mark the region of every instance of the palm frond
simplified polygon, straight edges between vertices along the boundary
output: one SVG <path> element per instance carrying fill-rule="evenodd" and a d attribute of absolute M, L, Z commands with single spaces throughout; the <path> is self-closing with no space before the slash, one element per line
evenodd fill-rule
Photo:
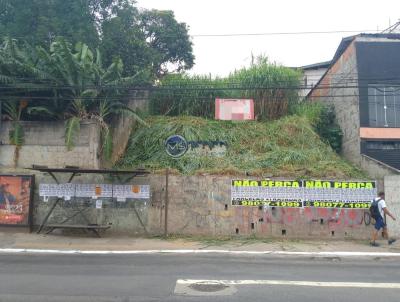
<path fill-rule="evenodd" d="M 3 109 L 3 110 L 8 117 L 10 119 L 14 121 L 20 120 L 19 119 L 19 107 L 18 102 L 12 101 L 6 101 L 2 103 Z"/>
<path fill-rule="evenodd" d="M 75 140 L 78 135 L 79 135 L 80 129 L 80 120 L 79 118 L 74 116 L 67 120 L 65 126 L 65 143 L 67 147 L 68 150 L 71 150 L 75 145 Z"/>
<path fill-rule="evenodd" d="M 149 127 L 149 126 L 141 117 L 139 112 L 132 109 L 122 103 L 117 103 L 119 104 L 114 104 L 114 107 L 113 112 L 116 113 L 122 114 L 126 114 L 131 117 L 137 122 L 144 126 Z"/>
<path fill-rule="evenodd" d="M 88 89 L 84 90 L 81 94 L 81 97 L 87 98 L 89 97 L 94 98 L 98 96 L 100 92 L 96 89 L 94 89 L 90 88 L 92 89 Z"/>
<path fill-rule="evenodd" d="M 28 107 L 27 109 L 27 113 L 31 115 L 39 115 L 43 114 L 52 117 L 56 117 L 56 114 L 51 110 L 47 107 L 43 106 L 34 106 L 32 107 Z"/>
<path fill-rule="evenodd" d="M 107 118 L 107 116 L 108 116 L 114 112 L 113 109 L 114 105 L 115 106 L 117 105 L 114 103 L 112 103 L 106 100 L 101 100 L 99 104 L 99 117 L 103 120 Z"/>

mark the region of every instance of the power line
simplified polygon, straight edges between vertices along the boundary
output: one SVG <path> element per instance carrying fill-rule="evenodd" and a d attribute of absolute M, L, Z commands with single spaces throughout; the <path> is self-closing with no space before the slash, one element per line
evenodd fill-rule
<path fill-rule="evenodd" d="M 107 90 L 111 89 L 138 90 L 144 90 L 181 89 L 205 89 L 209 90 L 218 89 L 235 89 L 235 85 L 245 89 L 245 88 L 252 89 L 279 89 L 287 88 L 288 86 L 273 85 L 276 84 L 291 84 L 297 81 L 300 83 L 305 82 L 301 79 L 297 80 L 281 79 L 283 80 L 271 80 L 270 87 L 260 86 L 238 86 L 240 85 L 244 85 L 243 82 L 233 81 L 223 81 L 220 83 L 211 81 L 208 83 L 189 83 L 173 82 L 166 84 L 154 86 L 149 85 L 139 86 L 133 86 L 125 84 L 99 85 L 92 84 L 88 85 L 76 85 L 58 84 L 35 82 L 20 82 L 7 84 L 3 84 L 0 89 L 8 89 L 12 90 L 23 89 L 41 90 L 46 89 L 76 89 L 81 90 L 90 89 Z M 336 78 L 331 78 L 331 82 L 351 84 L 368 81 L 368 85 L 374 85 L 385 84 L 385 86 L 400 86 L 400 77 L 384 78 L 377 78 L 371 77 L 367 78 L 339 77 Z M 327 85 L 323 84 L 316 86 L 311 84 L 306 86 L 302 84 L 290 87 L 293 88 L 304 89 L 311 88 L 320 89 L 317 87 L 347 88 L 351 88 L 342 86 L 338 87 L 336 83 Z"/>
<path fill-rule="evenodd" d="M 385 81 L 396 80 L 400 81 L 400 77 L 392 77 L 388 78 L 378 77 L 361 77 L 363 78 L 356 77 L 359 73 L 356 72 L 352 73 L 337 73 L 328 76 L 331 78 L 336 78 L 356 80 L 376 80 Z M 58 80 L 65 80 L 62 78 L 42 79 L 35 77 L 21 77 L 7 76 L 14 80 L 18 80 L 25 81 L 28 83 L 36 84 L 50 82 L 54 83 Z M 200 80 L 204 80 L 217 81 L 219 80 L 224 81 L 224 79 L 230 79 L 228 78 L 211 78 L 205 75 L 204 78 L 200 78 Z M 319 74 L 303 74 L 299 76 L 301 76 L 321 78 L 323 76 Z M 120 85 L 114 85 L 102 84 L 101 86 L 112 86 L 129 87 L 129 84 Z M 290 80 L 272 80 L 275 82 L 286 82 Z M 188 80 L 196 81 L 196 79 L 188 78 Z M 55 85 L 66 86 L 63 84 L 53 84 Z M 177 82 L 180 85 L 185 85 L 178 81 Z M 226 82 L 229 83 L 237 83 L 235 82 Z M 77 85 L 75 87 L 83 87 Z M 349 77 L 343 77 L 344 75 Z M 12 84 L 14 83 L 9 83 Z"/>
<path fill-rule="evenodd" d="M 83 98 L 63 97 L 41 96 L 17 96 L 0 96 L 0 101 L 14 101 L 18 102 L 25 98 L 29 101 L 39 102 L 42 101 L 72 101 L 76 100 L 89 101 L 97 101 L 101 100 L 110 101 L 117 101 L 140 100 L 154 100 L 151 96 L 145 97 L 139 97 L 131 96 L 127 95 L 119 97 L 101 98 L 97 99 L 93 98 Z M 308 96 L 308 98 L 313 99 L 323 99 L 330 98 L 334 99 L 337 98 L 358 97 L 362 96 L 367 97 L 374 97 L 376 94 L 363 94 L 361 95 L 356 93 L 354 94 L 347 94 L 335 95 L 331 94 L 316 96 Z M 192 100 L 192 102 L 194 97 L 196 99 L 193 101 L 213 101 L 217 96 L 195 96 L 182 94 L 173 96 L 177 99 L 172 100 L 173 101 L 183 101 L 178 98 L 188 98 L 188 100 Z M 269 99 L 287 99 L 287 96 L 270 96 Z M 387 95 L 386 93 L 386 97 L 400 97 L 400 93 Z M 156 100 L 162 102 L 172 102 L 171 99 L 165 99 L 163 100 Z M 229 95 L 225 95 L 222 97 L 229 97 Z M 261 101 L 256 99 L 255 101 Z"/>
<path fill-rule="evenodd" d="M 19 86 L 20 87 L 6 86 L 0 86 L 3 91 L 3 93 L 9 91 L 27 90 L 31 93 L 35 91 L 39 92 L 45 90 L 59 89 L 60 91 L 72 89 L 85 90 L 96 89 L 100 91 L 114 90 L 145 91 L 153 92 L 172 91 L 204 91 L 208 92 L 226 90 L 295 90 L 312 89 L 316 90 L 327 89 L 365 88 L 379 88 L 379 85 L 386 84 L 385 87 L 400 87 L 400 83 L 392 82 L 394 83 L 388 83 L 388 79 L 384 80 L 379 80 L 383 83 L 376 83 L 378 81 L 375 81 L 366 85 L 359 85 L 359 80 L 355 79 L 354 80 L 338 81 L 338 83 L 330 84 L 321 84 L 317 86 L 313 85 L 291 85 L 293 81 L 281 82 L 277 81 L 277 85 L 271 84 L 269 86 L 257 85 L 250 85 L 244 86 L 244 84 L 239 82 L 225 83 L 222 85 L 215 85 L 215 86 L 203 84 L 175 85 L 171 85 L 153 86 L 149 87 L 145 86 L 119 86 L 115 85 L 97 86 L 88 85 L 83 88 L 80 86 L 67 85 L 63 86 L 53 85 L 55 86 L 47 85 L 41 87 Z M 400 79 L 396 79 L 396 81 L 400 81 Z M 288 85 L 281 85 L 287 83 Z M 21 91 L 22 94 L 25 91 Z M 392 80 L 395 81 L 394 77 Z"/>
<path fill-rule="evenodd" d="M 327 34 L 350 33 L 379 33 L 379 31 L 375 29 L 376 30 L 343 30 L 321 31 L 308 31 L 286 32 L 275 32 L 253 33 L 234 33 L 212 34 L 195 34 L 189 36 L 193 37 L 230 37 L 253 36 L 260 36 L 283 35 L 296 35 Z"/>
<path fill-rule="evenodd" d="M 231 37 L 254 36 L 268 36 L 291 35 L 304 35 L 325 34 L 329 34 L 352 33 L 381 33 L 383 32 L 376 29 L 362 29 L 358 30 L 338 30 L 316 31 L 310 31 L 276 32 L 259 32 L 237 33 L 229 33 L 211 34 L 207 33 L 203 34 L 189 34 L 190 37 L 196 38 L 219 37 Z M 11 36 L 12 39 L 27 39 L 27 36 Z M 176 34 L 169 34 L 164 37 L 176 38 L 181 37 Z M 37 42 L 34 36 L 33 41 Z"/>

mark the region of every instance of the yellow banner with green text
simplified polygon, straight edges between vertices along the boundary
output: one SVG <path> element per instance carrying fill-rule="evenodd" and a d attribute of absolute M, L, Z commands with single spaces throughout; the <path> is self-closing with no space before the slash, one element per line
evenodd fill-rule
<path fill-rule="evenodd" d="M 377 194 L 376 185 L 376 181 L 348 181 L 326 180 L 243 180 L 232 180 L 231 187 L 231 201 L 233 206 L 257 206 L 298 208 L 302 207 L 335 208 L 364 209 L 369 208 L 371 201 Z"/>

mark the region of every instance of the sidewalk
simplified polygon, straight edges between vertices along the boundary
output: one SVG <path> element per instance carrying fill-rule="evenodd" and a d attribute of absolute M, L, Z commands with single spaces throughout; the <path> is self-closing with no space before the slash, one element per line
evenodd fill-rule
<path fill-rule="evenodd" d="M 312 253 L 325 252 L 329 253 L 342 252 L 388 253 L 400 253 L 400 241 L 396 241 L 394 244 L 389 246 L 386 241 L 380 240 L 381 247 L 370 247 L 368 241 L 344 240 L 346 241 L 332 240 L 292 240 L 243 238 L 231 239 L 223 238 L 185 237 L 180 238 L 176 237 L 170 238 L 166 240 L 161 238 L 116 237 L 111 237 L 95 238 L 85 235 L 80 235 L 69 236 L 58 234 L 51 234 L 47 235 L 32 233 L 30 234 L 21 230 L 0 230 L 0 250 L 9 249 L 29 249 L 52 250 L 105 251 L 150 251 L 181 250 L 204 251 L 208 250 L 227 251 L 244 251 L 263 252 L 267 251 L 276 252 L 299 252 Z"/>

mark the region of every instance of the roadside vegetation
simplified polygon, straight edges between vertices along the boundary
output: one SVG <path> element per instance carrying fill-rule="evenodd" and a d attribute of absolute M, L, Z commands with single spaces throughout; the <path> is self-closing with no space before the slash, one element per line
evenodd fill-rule
<path fill-rule="evenodd" d="M 255 116 L 256 120 L 267 120 L 276 119 L 288 114 L 291 106 L 298 101 L 298 96 L 297 91 L 300 84 L 301 73 L 299 71 L 269 62 L 267 58 L 260 56 L 255 58 L 249 67 L 245 67 L 235 71 L 226 77 L 217 77 L 215 78 L 208 76 L 180 74 L 173 74 L 165 76 L 157 83 L 155 92 L 151 94 L 150 103 L 151 114 L 156 115 L 179 116 L 183 115 L 210 118 L 214 117 L 216 98 L 253 99 L 255 103 Z"/>
<path fill-rule="evenodd" d="M 301 178 L 321 177 L 330 178 L 361 178 L 366 177 L 362 172 L 341 158 L 328 144 L 324 142 L 316 132 L 312 121 L 305 115 L 297 113 L 270 122 L 248 121 L 244 122 L 224 121 L 218 121 L 189 116 L 172 117 L 162 116 L 152 116 L 146 119 L 147 127 L 139 126 L 133 133 L 125 155 L 117 166 L 126 168 L 140 166 L 156 171 L 161 169 L 170 168 L 185 175 L 199 174 L 240 175 L 247 174 L 267 177 L 278 176 Z M 180 134 L 189 141 L 222 141 L 227 144 L 226 151 L 222 156 L 215 156 L 190 152 L 177 159 L 170 157 L 165 151 L 164 141 L 172 134 Z"/>
<path fill-rule="evenodd" d="M 102 140 L 102 152 L 106 159 L 110 158 L 112 150 L 112 138 L 109 124 L 112 116 L 125 112 L 133 116 L 136 120 L 143 122 L 135 112 L 127 107 L 123 101 L 128 87 L 140 82 L 140 74 L 129 77 L 122 77 L 123 65 L 121 58 L 114 61 L 109 67 L 103 67 L 101 55 L 99 51 L 95 53 L 89 49 L 87 45 L 79 43 L 74 47 L 62 38 L 55 39 L 48 51 L 41 46 L 33 47 L 27 44 L 20 46 L 16 40 L 7 37 L 0 46 L 0 78 L 3 119 L 12 121 L 12 128 L 9 134 L 10 142 L 15 145 L 14 163 L 16 166 L 18 159 L 18 152 L 24 141 L 24 133 L 21 121 L 61 120 L 65 122 L 65 143 L 68 149 L 72 149 L 79 134 L 81 121 L 94 121 L 98 123 Z"/>
<path fill-rule="evenodd" d="M 12 128 L 9 134 L 9 142 L 15 146 L 14 165 L 17 165 L 20 149 L 24 143 L 24 130 L 22 121 L 65 120 L 65 144 L 69 150 L 73 148 L 80 129 L 80 122 L 85 121 L 97 122 L 101 133 L 101 152 L 105 159 L 110 159 L 113 145 L 110 122 L 121 114 L 131 114 L 137 121 L 142 122 L 138 114 L 126 106 L 134 87 L 149 87 L 155 81 L 171 71 L 178 72 L 190 69 L 194 63 L 194 58 L 186 24 L 177 22 L 172 11 L 163 11 L 139 9 L 132 0 L 89 0 L 75 1 L 55 0 L 9 1 L 0 1 L 0 85 L 1 119 L 12 121 Z"/>
<path fill-rule="evenodd" d="M 63 121 L 65 125 L 65 144 L 68 150 L 73 148 L 79 134 L 81 122 L 97 122 L 101 136 L 101 153 L 106 160 L 111 158 L 113 142 L 111 123 L 123 114 L 130 114 L 137 122 L 125 154 L 118 163 L 118 167 L 131 168 L 143 166 L 154 171 L 168 167 L 186 175 L 202 173 L 305 177 L 359 177 L 362 173 L 336 155 L 340 153 L 342 133 L 335 121 L 333 108 L 302 102 L 297 95 L 301 83 L 301 72 L 272 62 L 263 56 L 253 57 L 250 66 L 236 70 L 224 78 L 184 73 L 194 65 L 195 59 L 186 23 L 178 23 L 172 11 L 143 10 L 130 0 L 95 0 L 71 1 L 59 0 L 49 1 L 33 0 L 31 1 L 4 1 L 0 15 L 0 83 L 1 119 L 12 122 L 8 141 L 15 146 L 14 164 L 17 165 L 20 149 L 24 143 L 23 121 Z M 165 138 L 178 133 L 190 141 L 207 143 L 217 141 L 226 143 L 225 153 L 214 155 L 189 152 L 180 159 L 173 159 L 166 154 L 164 147 Z M 255 122 L 214 121 L 215 98 L 253 99 L 255 106 Z M 126 106 L 137 91 L 148 91 L 149 113 L 137 112 Z"/>

